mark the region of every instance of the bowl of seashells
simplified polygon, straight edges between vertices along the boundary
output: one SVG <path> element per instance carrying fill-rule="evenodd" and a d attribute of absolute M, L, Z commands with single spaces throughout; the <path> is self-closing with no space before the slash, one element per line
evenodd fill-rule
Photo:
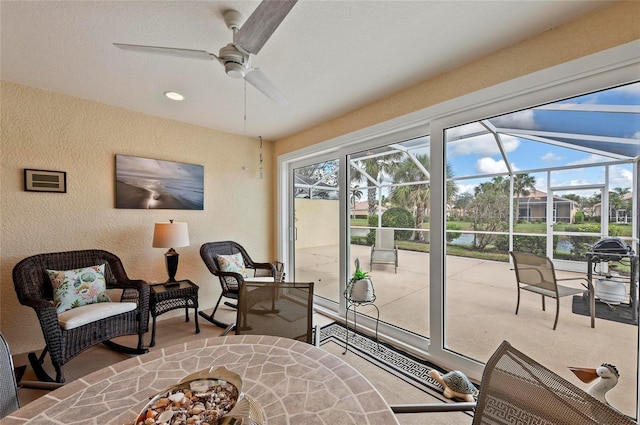
<path fill-rule="evenodd" d="M 152 397 L 142 410 L 135 421 L 135 425 L 149 425 L 164 424 L 168 425 L 181 424 L 220 425 L 225 424 L 234 425 L 261 423 L 249 418 L 248 400 L 242 393 L 242 381 L 239 375 L 223 367 L 206 369 L 187 376 L 178 383 L 164 390 Z"/>

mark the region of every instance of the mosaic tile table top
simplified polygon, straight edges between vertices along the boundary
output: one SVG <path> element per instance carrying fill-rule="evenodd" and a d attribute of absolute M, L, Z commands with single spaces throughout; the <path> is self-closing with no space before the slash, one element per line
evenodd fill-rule
<path fill-rule="evenodd" d="M 247 335 L 211 338 L 170 347 L 126 360 L 83 377 L 32 402 L 0 421 L 2 425 L 30 423 L 35 424 L 124 424 L 132 421 L 153 395 L 178 382 L 185 376 L 205 368 L 223 366 L 240 375 L 243 380 L 243 391 L 260 406 L 266 425 L 327 425 L 331 424 L 386 425 L 399 424 L 381 394 L 360 373 L 341 359 L 323 350 L 305 343 L 277 337 Z"/>

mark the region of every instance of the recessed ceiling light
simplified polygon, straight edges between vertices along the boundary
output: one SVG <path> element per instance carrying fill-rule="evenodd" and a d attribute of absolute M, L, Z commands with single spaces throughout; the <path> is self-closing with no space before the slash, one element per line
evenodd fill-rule
<path fill-rule="evenodd" d="M 184 96 L 179 93 L 170 91 L 164 92 L 164 94 L 167 98 L 177 101 L 182 101 L 184 98 Z"/>

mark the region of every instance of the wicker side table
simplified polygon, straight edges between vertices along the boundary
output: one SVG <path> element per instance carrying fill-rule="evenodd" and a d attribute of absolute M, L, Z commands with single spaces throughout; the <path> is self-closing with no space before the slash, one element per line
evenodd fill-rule
<path fill-rule="evenodd" d="M 198 286 L 189 280 L 180 280 L 176 285 L 170 286 L 164 286 L 164 284 L 156 284 L 150 286 L 150 293 L 149 308 L 152 319 L 152 334 L 149 346 L 151 347 L 155 346 L 156 320 L 157 316 L 178 308 L 185 308 L 185 321 L 189 322 L 189 316 L 188 309 L 193 307 L 194 311 L 196 333 L 200 332 L 198 320 Z"/>

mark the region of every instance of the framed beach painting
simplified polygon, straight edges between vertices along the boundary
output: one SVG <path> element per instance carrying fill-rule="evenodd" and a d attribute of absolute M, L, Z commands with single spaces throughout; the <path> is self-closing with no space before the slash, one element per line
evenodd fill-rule
<path fill-rule="evenodd" d="M 131 209 L 171 209 L 204 210 L 204 167 L 200 165 L 123 155 L 116 155 L 116 208 Z"/>

